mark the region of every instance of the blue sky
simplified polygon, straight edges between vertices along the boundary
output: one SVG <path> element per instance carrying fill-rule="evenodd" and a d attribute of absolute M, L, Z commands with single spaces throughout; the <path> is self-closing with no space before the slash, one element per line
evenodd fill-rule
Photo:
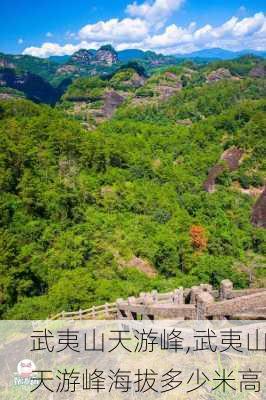
<path fill-rule="evenodd" d="M 22 53 L 43 56 L 69 54 L 80 48 L 96 48 L 105 43 L 112 43 L 117 49 L 134 48 L 151 49 L 155 51 L 166 53 L 187 52 L 204 48 L 219 47 L 235 50 L 246 48 L 252 48 L 262 50 L 266 50 L 266 30 L 265 1 L 258 0 L 250 1 L 233 0 L 229 1 L 208 0 L 139 0 L 135 2 L 131 0 L 100 1 L 92 0 L 44 0 L 40 2 L 29 0 L 1 0 L 0 29 L 0 51 L 11 53 Z"/>

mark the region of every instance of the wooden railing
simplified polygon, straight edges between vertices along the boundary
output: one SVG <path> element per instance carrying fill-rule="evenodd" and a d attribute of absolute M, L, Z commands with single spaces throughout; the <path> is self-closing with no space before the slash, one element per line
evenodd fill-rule
<path fill-rule="evenodd" d="M 67 320 L 79 320 L 102 319 L 115 319 L 117 314 L 117 310 L 116 303 L 106 303 L 106 304 L 98 306 L 94 306 L 90 308 L 83 310 L 68 312 L 63 311 L 54 316 L 51 317 L 50 320 L 58 320 L 62 319 Z"/>
<path fill-rule="evenodd" d="M 63 311 L 49 319 L 54 320 L 85 320 L 120 319 L 135 318 L 137 313 L 141 316 L 153 316 L 158 319 L 169 317 L 173 315 L 190 319 L 197 314 L 196 310 L 198 306 L 197 296 L 201 293 L 208 292 L 213 300 L 208 306 L 205 311 L 205 317 L 214 315 L 217 316 L 238 314 L 241 310 L 246 313 L 253 312 L 260 307 L 264 307 L 263 312 L 265 315 L 266 303 L 266 292 L 265 288 L 257 289 L 247 289 L 237 290 L 233 289 L 233 284 L 227 280 L 221 281 L 221 286 L 219 290 L 215 290 L 208 284 L 203 284 L 187 289 L 179 288 L 167 293 L 159 293 L 155 290 L 149 293 L 140 293 L 138 297 L 130 297 L 127 299 L 118 299 L 113 303 L 108 303 L 83 310 L 68 312 Z"/>

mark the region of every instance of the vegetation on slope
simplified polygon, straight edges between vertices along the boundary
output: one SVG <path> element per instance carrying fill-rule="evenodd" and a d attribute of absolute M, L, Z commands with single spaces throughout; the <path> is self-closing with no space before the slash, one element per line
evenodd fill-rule
<path fill-rule="evenodd" d="M 224 278 L 231 278 L 237 287 L 246 287 L 250 282 L 254 285 L 265 285 L 265 268 L 266 238 L 265 229 L 253 227 L 250 214 L 257 197 L 250 196 L 245 190 L 255 188 L 260 191 L 265 181 L 265 147 L 266 119 L 265 80 L 246 78 L 239 80 L 228 80 L 202 85 L 201 72 L 196 72 L 197 78 L 189 81 L 182 90 L 164 102 L 137 106 L 128 101 L 119 110 L 113 118 L 89 132 L 83 129 L 80 123 L 58 109 L 21 99 L 0 101 L 0 318 L 44 318 L 57 311 L 77 309 L 154 289 L 165 290 L 183 285 L 188 286 L 202 282 L 209 282 L 216 286 Z M 225 170 L 218 178 L 215 194 L 206 193 L 202 188 L 211 167 L 216 164 L 225 150 L 232 147 L 241 148 L 245 153 L 238 171 Z M 120 85 L 129 79 L 127 70 L 106 80 L 92 78 L 75 82 L 67 92 L 75 96 L 91 96 L 91 92 L 105 89 L 105 85 Z M 151 276 L 138 268 L 140 261 L 146 262 L 155 273 Z M 156 85 L 165 79 L 165 70 L 161 75 L 152 77 L 147 82 Z M 171 70 L 178 77 L 182 76 L 175 70 Z"/>

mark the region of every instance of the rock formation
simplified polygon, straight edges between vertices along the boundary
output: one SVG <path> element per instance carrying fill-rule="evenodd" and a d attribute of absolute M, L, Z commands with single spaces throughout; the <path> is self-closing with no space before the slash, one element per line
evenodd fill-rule
<path fill-rule="evenodd" d="M 251 72 L 250 70 L 249 76 L 253 78 L 265 78 L 266 74 L 266 66 L 264 65 L 259 65 L 251 69 Z"/>
<path fill-rule="evenodd" d="M 260 227 L 266 228 L 266 185 L 263 192 L 255 204 L 253 208 L 252 217 L 252 222 L 255 226 Z"/>
<path fill-rule="evenodd" d="M 56 74 L 60 75 L 67 74 L 78 73 L 79 71 L 79 70 L 76 66 L 72 65 L 64 65 L 60 67 L 59 67 L 56 72 Z"/>
<path fill-rule="evenodd" d="M 0 67 L 5 68 L 9 68 L 14 69 L 15 67 L 15 65 L 4 58 L 3 58 L 1 59 L 0 60 Z"/>
<path fill-rule="evenodd" d="M 96 53 L 95 59 L 97 63 L 101 63 L 111 65 L 118 62 L 118 56 L 116 52 L 112 46 L 106 45 L 108 46 L 102 46 Z"/>
<path fill-rule="evenodd" d="M 70 61 L 74 63 L 82 64 L 84 65 L 88 65 L 93 61 L 95 54 L 92 50 L 88 50 L 82 49 L 73 54 Z"/>
<path fill-rule="evenodd" d="M 131 260 L 128 262 L 124 264 L 129 267 L 134 268 L 142 272 L 149 277 L 156 277 L 158 274 L 156 270 L 153 265 L 152 265 L 147 261 L 139 257 L 133 256 Z"/>
<path fill-rule="evenodd" d="M 204 190 L 210 193 L 214 192 L 215 190 L 215 186 L 216 178 L 223 173 L 226 169 L 227 168 L 230 172 L 234 171 L 238 169 L 241 161 L 241 159 L 244 153 L 243 150 L 235 148 L 230 148 L 223 153 L 220 159 L 220 162 L 213 167 L 209 172 L 207 180 L 204 182 L 203 186 Z"/>
<path fill-rule="evenodd" d="M 228 79 L 232 78 L 232 76 L 229 70 L 224 68 L 220 68 L 216 70 L 211 72 L 207 77 L 207 81 L 210 82 L 215 82 L 224 79 Z"/>
<path fill-rule="evenodd" d="M 104 98 L 104 102 L 103 113 L 105 117 L 110 118 L 113 114 L 117 107 L 124 101 L 124 97 L 119 94 L 115 91 L 112 90 L 105 93 Z"/>
<path fill-rule="evenodd" d="M 145 83 L 145 78 L 141 76 L 136 72 L 137 73 L 134 73 L 130 81 L 130 84 L 133 86 L 131 87 L 137 88 L 142 87 Z"/>

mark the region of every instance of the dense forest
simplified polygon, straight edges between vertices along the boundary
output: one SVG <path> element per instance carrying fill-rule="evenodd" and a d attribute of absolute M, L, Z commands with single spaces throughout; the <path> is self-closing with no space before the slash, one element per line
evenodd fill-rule
<path fill-rule="evenodd" d="M 106 77 L 79 78 L 71 84 L 55 107 L 35 103 L 19 97 L 1 99 L 0 107 L 0 317 L 14 319 L 44 318 L 58 311 L 76 310 L 154 289 L 162 291 L 181 286 L 187 287 L 202 282 L 209 282 L 216 287 L 223 278 L 230 278 L 237 287 L 266 286 L 266 233 L 264 228 L 251 223 L 252 208 L 265 183 L 266 125 L 266 84 L 264 76 L 249 73 L 260 61 L 245 57 L 239 60 L 219 62 L 198 67 L 189 62 L 168 68 L 161 68 L 149 76 L 132 64 Z M 73 113 L 79 101 L 98 109 L 103 105 L 105 90 L 117 90 L 124 100 L 110 119 L 98 121 Z M 223 163 L 221 158 L 225 150 L 239 148 L 243 154 L 239 167 L 232 170 L 225 165 L 217 179 L 214 193 L 209 193 L 203 187 L 212 166 Z M 215 78 L 211 73 L 219 68 L 230 72 L 230 76 Z M 162 97 L 162 87 L 167 88 L 171 95 Z M 139 84 L 131 86 L 130 82 L 137 75 Z"/>

